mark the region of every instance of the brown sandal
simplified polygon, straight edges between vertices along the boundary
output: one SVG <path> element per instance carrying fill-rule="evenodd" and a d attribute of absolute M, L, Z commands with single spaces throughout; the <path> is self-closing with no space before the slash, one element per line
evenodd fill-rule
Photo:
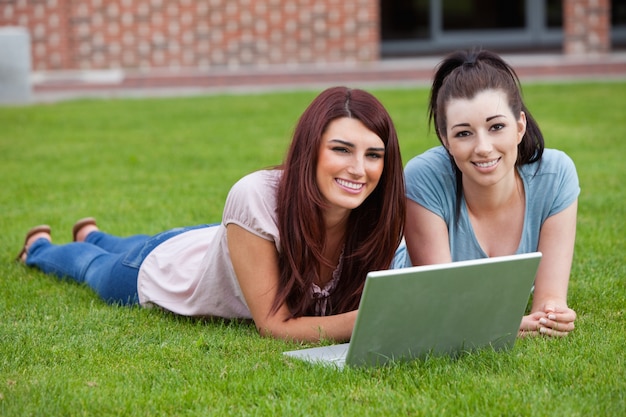
<path fill-rule="evenodd" d="M 95 218 L 91 217 L 87 217 L 79 220 L 75 223 L 72 229 L 73 241 L 76 242 L 77 240 L 77 235 L 83 227 L 90 225 L 98 226 L 97 225 Z"/>
<path fill-rule="evenodd" d="M 27 254 L 27 244 L 30 238 L 36 234 L 40 233 L 44 233 L 51 234 L 51 227 L 48 225 L 39 225 L 30 229 L 27 233 L 25 238 L 23 247 L 18 255 L 15 260 L 20 263 L 24 263 L 25 259 L 22 258 Z"/>

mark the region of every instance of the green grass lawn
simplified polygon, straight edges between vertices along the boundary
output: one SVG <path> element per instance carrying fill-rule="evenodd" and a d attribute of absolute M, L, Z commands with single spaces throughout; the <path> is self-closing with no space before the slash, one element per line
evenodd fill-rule
<path fill-rule="evenodd" d="M 544 130 L 548 147 L 564 149 L 576 162 L 581 184 L 576 250 L 571 279 L 569 302 L 579 315 L 576 331 L 564 340 L 538 338 L 518 340 L 513 350 L 496 353 L 487 350 L 465 354 L 459 358 L 435 357 L 373 369 L 336 369 L 311 366 L 284 358 L 280 352 L 296 347 L 292 343 L 260 338 L 252 325 L 243 323 L 203 322 L 173 316 L 153 309 L 111 307 L 103 303 L 88 288 L 58 280 L 14 263 L 26 230 L 35 224 L 50 223 L 56 243 L 71 241 L 71 226 L 79 217 L 95 216 L 104 230 L 117 234 L 154 233 L 177 226 L 220 221 L 223 202 L 231 185 L 246 173 L 282 162 L 296 119 L 318 92 L 301 92 L 163 99 L 87 100 L 23 107 L 0 107 L 0 210 L 0 416 L 92 416 L 320 415 L 513 416 L 622 416 L 626 409 L 626 280 L 625 276 L 626 166 L 626 82 L 535 84 L 524 86 L 525 101 Z M 427 89 L 373 89 L 397 122 L 405 164 L 411 156 L 439 143 L 426 126 Z"/>

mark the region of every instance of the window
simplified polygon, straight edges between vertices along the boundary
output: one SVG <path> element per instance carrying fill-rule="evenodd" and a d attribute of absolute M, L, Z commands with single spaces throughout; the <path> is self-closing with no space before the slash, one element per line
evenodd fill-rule
<path fill-rule="evenodd" d="M 546 26 L 551 29 L 562 29 L 563 25 L 563 15 L 562 0 L 546 0 Z"/>
<path fill-rule="evenodd" d="M 626 2 L 622 0 L 611 0 L 611 23 L 613 27 L 618 26 L 626 26 Z"/>
<path fill-rule="evenodd" d="M 381 10 L 381 23 L 382 39 L 387 40 L 418 39 L 428 39 L 430 35 L 430 0 L 381 0 L 380 4 Z"/>
<path fill-rule="evenodd" d="M 478 30 L 501 29 L 522 29 L 525 25 L 525 0 L 442 0 L 443 12 L 443 30 Z"/>

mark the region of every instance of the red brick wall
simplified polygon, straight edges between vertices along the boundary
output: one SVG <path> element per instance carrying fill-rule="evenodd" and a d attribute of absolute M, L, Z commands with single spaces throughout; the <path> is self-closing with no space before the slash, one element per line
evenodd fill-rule
<path fill-rule="evenodd" d="M 610 0 L 563 0 L 564 25 L 563 26 L 564 38 L 563 49 L 565 54 L 576 55 L 584 54 L 605 53 L 609 52 L 611 48 L 610 28 Z"/>
<path fill-rule="evenodd" d="M 366 62 L 378 60 L 380 47 L 378 0 L 104 0 L 0 0 L 0 26 L 24 26 L 30 30 L 32 50 L 32 65 L 34 70 L 181 68 L 203 68 L 346 62 Z"/>

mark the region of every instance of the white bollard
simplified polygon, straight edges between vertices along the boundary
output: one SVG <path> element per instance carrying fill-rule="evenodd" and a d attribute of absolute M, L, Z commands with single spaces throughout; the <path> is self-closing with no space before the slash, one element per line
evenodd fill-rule
<path fill-rule="evenodd" d="M 27 29 L 23 27 L 0 27 L 0 104 L 22 104 L 30 102 L 31 96 L 31 80 L 30 82 L 31 71 L 30 36 Z"/>

